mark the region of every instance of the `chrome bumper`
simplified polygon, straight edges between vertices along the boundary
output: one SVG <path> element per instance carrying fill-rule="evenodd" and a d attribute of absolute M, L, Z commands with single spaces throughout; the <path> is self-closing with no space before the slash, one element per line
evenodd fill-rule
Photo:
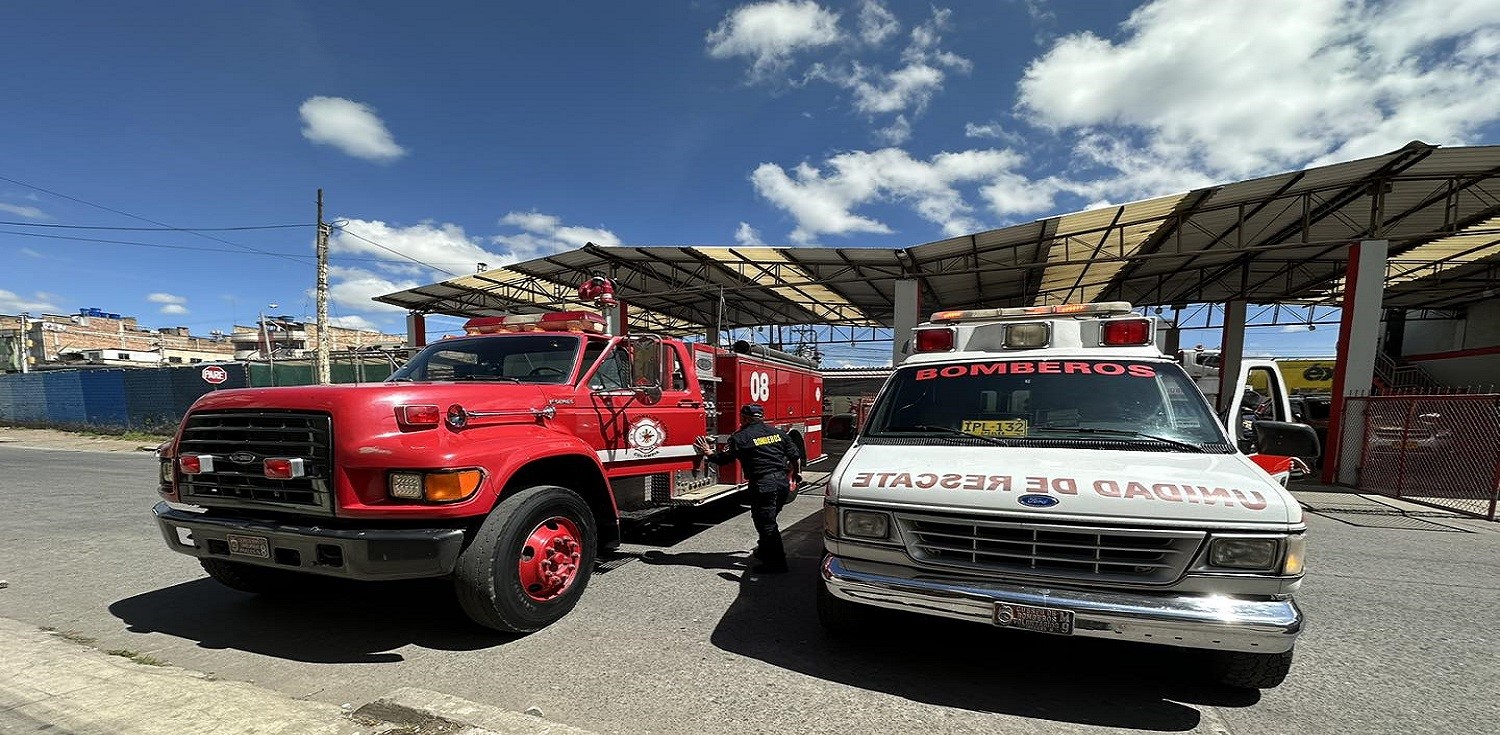
<path fill-rule="evenodd" d="M 1074 635 L 1215 650 L 1274 653 L 1291 650 L 1304 622 L 1300 610 L 1292 600 L 1247 600 L 1219 597 L 1062 589 L 939 577 L 916 569 L 825 555 L 821 570 L 823 582 L 835 597 L 856 603 L 993 624 L 997 602 L 1074 611 Z"/>

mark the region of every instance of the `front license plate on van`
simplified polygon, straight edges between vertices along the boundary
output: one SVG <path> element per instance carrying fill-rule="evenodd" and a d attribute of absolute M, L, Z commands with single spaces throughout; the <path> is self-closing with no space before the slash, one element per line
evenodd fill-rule
<path fill-rule="evenodd" d="M 231 555 L 251 556 L 261 558 L 269 558 L 269 546 L 267 538 L 263 537 L 227 534 L 226 539 Z"/>
<path fill-rule="evenodd" d="M 995 603 L 993 621 L 997 626 L 1015 628 L 1036 632 L 1070 635 L 1073 631 L 1074 611 L 1005 603 Z"/>

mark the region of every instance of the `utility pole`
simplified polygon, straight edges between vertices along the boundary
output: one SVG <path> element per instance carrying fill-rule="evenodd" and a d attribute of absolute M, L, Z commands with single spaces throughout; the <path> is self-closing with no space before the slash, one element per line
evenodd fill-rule
<path fill-rule="evenodd" d="M 317 190 L 317 243 L 316 326 L 318 337 L 316 360 L 317 382 L 323 386 L 331 383 L 330 353 L 331 349 L 328 319 L 328 243 L 329 227 L 323 220 L 323 192 L 321 188 Z"/>

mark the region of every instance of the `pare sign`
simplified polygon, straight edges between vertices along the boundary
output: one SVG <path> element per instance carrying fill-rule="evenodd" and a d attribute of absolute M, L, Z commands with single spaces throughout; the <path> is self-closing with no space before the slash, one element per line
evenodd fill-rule
<path fill-rule="evenodd" d="M 219 366 L 210 365 L 203 368 L 201 372 L 201 376 L 204 381 L 212 385 L 217 385 L 223 383 L 228 380 L 228 374 L 226 370 Z"/>

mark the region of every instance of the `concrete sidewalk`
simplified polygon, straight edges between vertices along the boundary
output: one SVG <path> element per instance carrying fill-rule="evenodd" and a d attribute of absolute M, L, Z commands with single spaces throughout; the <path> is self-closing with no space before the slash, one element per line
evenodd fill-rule
<path fill-rule="evenodd" d="M 332 704 L 302 700 L 246 683 L 218 680 L 204 674 L 154 662 L 148 657 L 123 651 L 108 653 L 91 648 L 88 640 L 45 631 L 17 621 L 0 618 L 0 733 L 115 733 L 132 735 L 197 733 L 275 735 L 589 735 L 586 731 L 420 689 L 400 688 L 352 711 Z"/>

